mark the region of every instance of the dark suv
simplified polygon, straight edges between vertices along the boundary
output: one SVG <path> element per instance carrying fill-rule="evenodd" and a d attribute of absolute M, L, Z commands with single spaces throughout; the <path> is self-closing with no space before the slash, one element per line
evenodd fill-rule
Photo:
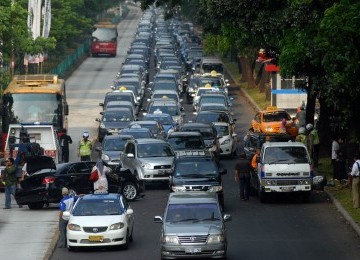
<path fill-rule="evenodd" d="M 227 169 L 220 169 L 215 161 L 212 157 L 209 152 L 199 152 L 198 154 L 188 155 L 183 156 L 177 155 L 174 164 L 174 172 L 170 176 L 169 182 L 170 192 L 186 192 L 199 191 L 216 192 L 218 196 L 219 202 L 222 208 L 224 208 L 224 201 L 222 180 L 221 176 L 227 173 Z"/>

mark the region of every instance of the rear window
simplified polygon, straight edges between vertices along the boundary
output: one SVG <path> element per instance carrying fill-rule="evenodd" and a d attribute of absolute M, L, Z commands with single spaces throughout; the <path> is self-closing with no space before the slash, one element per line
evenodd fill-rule
<path fill-rule="evenodd" d="M 180 149 L 204 149 L 203 141 L 202 140 L 200 136 L 170 136 L 167 141 L 175 150 Z"/>
<path fill-rule="evenodd" d="M 264 156 L 264 163 L 267 164 L 289 164 L 304 163 L 308 163 L 310 162 L 308 157 L 307 150 L 303 147 L 298 147 L 294 146 L 296 147 L 270 147 L 266 148 Z"/>

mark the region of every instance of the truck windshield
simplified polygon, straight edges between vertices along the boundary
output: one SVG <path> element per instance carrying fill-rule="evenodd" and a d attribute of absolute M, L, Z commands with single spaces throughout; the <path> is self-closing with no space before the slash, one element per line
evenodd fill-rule
<path fill-rule="evenodd" d="M 38 93 L 34 94 L 30 93 L 26 93 L 22 94 L 7 94 L 4 98 L 4 102 L 5 116 L 9 120 L 8 123 L 34 124 L 35 123 L 48 124 L 52 124 L 55 126 L 61 126 L 62 110 L 61 103 L 61 96 L 53 93 L 50 94 L 46 93 Z"/>
<path fill-rule="evenodd" d="M 296 147 L 269 147 L 265 150 L 265 154 L 264 156 L 265 160 L 265 164 L 285 164 L 306 163 L 306 164 L 310 163 L 306 149 L 303 147 L 298 147 L 294 146 Z"/>

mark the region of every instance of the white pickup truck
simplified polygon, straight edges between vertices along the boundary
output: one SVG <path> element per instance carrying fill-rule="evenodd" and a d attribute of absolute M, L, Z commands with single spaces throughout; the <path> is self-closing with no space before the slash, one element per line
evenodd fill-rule
<path fill-rule="evenodd" d="M 256 192 L 261 202 L 265 202 L 268 194 L 273 193 L 301 193 L 305 201 L 308 199 L 311 192 L 314 173 L 311 165 L 311 161 L 306 146 L 299 142 L 267 142 L 263 144 L 260 155 L 260 159 L 257 170 L 251 176 L 251 189 Z"/>

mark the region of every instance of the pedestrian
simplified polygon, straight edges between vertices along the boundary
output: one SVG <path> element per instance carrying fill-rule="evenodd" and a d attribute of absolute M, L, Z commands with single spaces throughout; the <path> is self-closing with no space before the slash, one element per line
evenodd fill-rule
<path fill-rule="evenodd" d="M 304 104 L 300 107 L 300 111 L 298 113 L 297 111 L 296 117 L 298 124 L 299 129 L 301 127 L 305 127 L 306 121 L 306 115 L 305 106 Z"/>
<path fill-rule="evenodd" d="M 62 154 L 62 162 L 69 162 L 69 144 L 72 144 L 72 140 L 70 136 L 67 134 L 67 130 L 65 129 L 63 129 L 62 132 L 62 134 L 60 138 L 60 143 Z"/>
<path fill-rule="evenodd" d="M 350 177 L 350 187 L 352 187 L 352 192 L 353 208 L 357 208 L 357 210 L 360 206 L 360 155 L 358 152 L 354 157 L 354 163 L 352 167 L 352 170 L 349 177 Z"/>
<path fill-rule="evenodd" d="M 63 219 L 63 212 L 71 210 L 77 198 L 78 197 L 71 196 L 69 195 L 69 191 L 66 187 L 62 187 L 62 195 L 63 197 L 60 202 L 59 226 L 59 232 L 60 232 L 58 248 L 64 248 L 67 246 L 66 227 L 67 229 L 68 220 Z"/>
<path fill-rule="evenodd" d="M 1 177 L 5 187 L 5 208 L 3 209 L 11 209 L 11 195 L 15 196 L 15 192 L 17 183 L 17 168 L 14 164 L 14 159 L 11 157 L 6 160 L 6 166 Z"/>
<path fill-rule="evenodd" d="M 92 146 L 92 141 L 89 140 L 89 133 L 87 132 L 83 132 L 83 137 L 81 141 L 80 139 L 79 146 L 78 156 L 80 156 L 81 161 L 89 161 L 91 160 Z"/>
<path fill-rule="evenodd" d="M 309 153 L 310 158 L 313 164 L 313 159 L 314 141 L 314 136 L 311 131 L 313 130 L 313 125 L 309 123 L 310 124 L 307 124 L 305 128 L 306 128 L 306 142 L 305 142 L 307 149 Z"/>
<path fill-rule="evenodd" d="M 317 128 L 317 124 L 315 124 L 315 126 L 311 131 L 312 136 L 313 134 L 313 163 L 314 167 L 318 167 L 320 143 L 319 134 Z"/>
<path fill-rule="evenodd" d="M 347 156 L 347 148 L 343 138 L 338 138 L 339 148 L 337 152 L 337 158 L 335 164 L 335 179 L 340 180 L 348 179 L 348 175 L 346 170 Z"/>
<path fill-rule="evenodd" d="M 336 162 L 338 155 L 338 151 L 340 146 L 339 145 L 339 141 L 338 143 L 339 138 L 333 137 L 332 138 L 332 146 L 331 157 L 333 169 L 333 179 L 336 179 Z"/>
<path fill-rule="evenodd" d="M 240 159 L 236 165 L 235 168 L 235 181 L 240 183 L 239 184 L 240 194 L 240 198 L 242 201 L 249 200 L 250 184 L 250 173 L 252 169 L 251 165 L 248 159 L 246 159 L 246 155 L 243 151 L 240 155 Z"/>
<path fill-rule="evenodd" d="M 108 191 L 108 183 L 106 175 L 110 173 L 111 171 L 111 169 L 105 165 L 101 159 L 98 159 L 96 165 L 93 167 L 92 172 L 97 170 L 98 174 L 98 181 L 97 179 L 94 183 L 94 193 L 107 193 Z"/>
<path fill-rule="evenodd" d="M 298 135 L 296 136 L 295 141 L 300 142 L 306 145 L 306 129 L 304 127 L 300 127 L 298 131 Z"/>
<path fill-rule="evenodd" d="M 260 156 L 260 149 L 256 149 L 256 151 L 252 158 L 251 163 L 251 165 L 254 171 L 254 173 L 257 169 L 258 164 Z"/>

